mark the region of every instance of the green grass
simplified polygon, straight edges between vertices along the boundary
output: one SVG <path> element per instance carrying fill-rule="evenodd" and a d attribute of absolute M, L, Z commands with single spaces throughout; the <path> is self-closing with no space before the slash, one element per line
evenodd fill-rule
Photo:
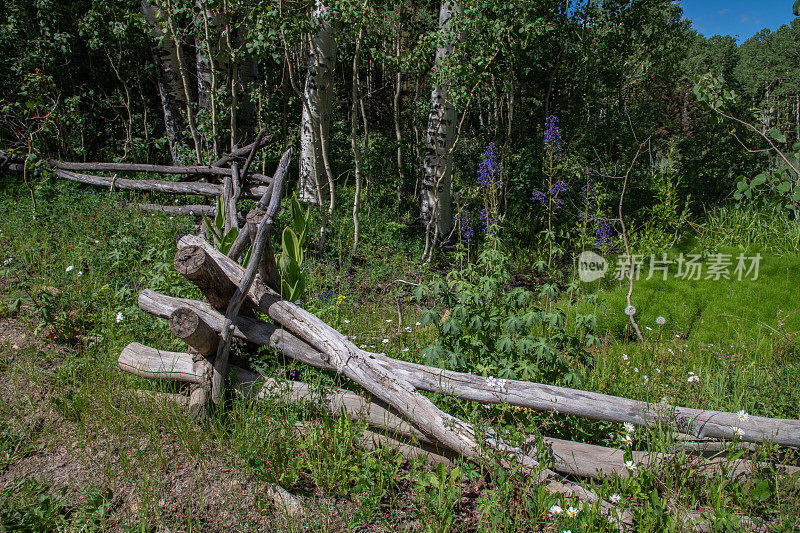
<path fill-rule="evenodd" d="M 24 323 L 30 332 L 60 348 L 28 347 L 12 352 L 5 347 L 0 372 L 45 392 L 24 394 L 1 408 L 0 465 L 8 472 L 65 444 L 56 427 L 68 428 L 75 455 L 93 468 L 94 480 L 76 500 L 26 477 L 18 477 L 0 493 L 0 521 L 30 530 L 125 528 L 199 530 L 224 528 L 294 531 L 298 526 L 285 522 L 259 494 L 258 483 L 277 482 L 316 505 L 308 526 L 321 531 L 396 530 L 415 522 L 424 531 L 608 531 L 611 525 L 588 507 L 576 519 L 548 518 L 547 511 L 557 502 L 565 509 L 576 502 L 555 498 L 518 471 L 507 472 L 492 462 L 459 464 L 459 471 L 431 470 L 421 463 L 403 463 L 395 451 L 359 452 L 354 445 L 363 427 L 349 421 L 318 414 L 312 406 L 232 400 L 197 427 L 175 408 L 134 397 L 130 390 L 180 391 L 176 384 L 153 382 L 118 371 L 115 360 L 126 343 L 136 341 L 164 349 L 185 349 L 169 332 L 166 322 L 137 310 L 138 289 L 147 287 L 176 296 L 199 297 L 197 290 L 175 273 L 171 265 L 177 236 L 191 230 L 191 218 L 146 214 L 122 205 L 136 196 L 79 189 L 71 184 L 46 182 L 37 191 L 40 212 L 34 218 L 27 190 L 12 183 L 0 191 L 0 260 L 13 259 L 0 268 L 0 316 Z M 647 342 L 632 343 L 624 321 L 624 289 L 604 283 L 596 306 L 601 344 L 593 350 L 598 361 L 583 385 L 586 389 L 677 404 L 797 418 L 800 408 L 797 287 L 800 258 L 769 248 L 770 239 L 760 243 L 763 257 L 759 281 L 638 281 L 633 296 Z M 364 241 L 358 256 L 350 257 L 347 215 L 332 230 L 330 253 L 308 261 L 309 288 L 303 305 L 360 344 L 405 359 L 421 361 L 420 350 L 435 340 L 435 327 L 417 325 L 424 310 L 413 297 L 413 285 L 431 280 L 441 265 L 419 266 L 420 241 L 411 237 L 415 228 L 375 205 L 364 219 Z M 800 527 L 797 481 L 781 479 L 771 469 L 734 483 L 723 476 L 698 477 L 679 458 L 662 469 L 640 471 L 635 478 L 587 482 L 588 486 L 606 499 L 616 492 L 637 517 L 640 531 L 681 531 L 672 508 L 664 509 L 662 501 L 707 515 L 722 532 L 735 514 L 770 519 L 780 532 Z M 501 405 L 485 411 L 467 402 L 431 396 L 441 408 L 477 423 L 504 421 L 499 429 L 517 435 L 532 428 L 545 434 L 618 446 L 620 426 L 549 413 L 527 413 Z M 249 359 L 266 374 L 288 377 L 290 368 L 298 371 L 297 379 L 326 386 L 353 387 L 338 377 L 305 368 L 265 350 L 239 347 L 237 355 Z M 638 449 L 669 450 L 672 437 L 659 429 L 634 433 Z M 58 422 L 37 425 L 25 414 L 40 407 Z M 315 421 L 322 428 L 298 436 L 293 429 L 296 421 Z M 181 488 L 181 501 L 164 501 L 176 484 L 169 480 L 192 481 Z M 241 504 L 225 504 L 221 495 L 204 491 L 210 485 Z M 185 472 L 208 464 L 210 478 Z M 769 459 L 776 450 L 767 445 L 758 452 Z M 594 312 L 596 304 L 582 303 L 579 312 Z M 687 382 L 688 371 L 702 377 L 698 383 Z M 658 315 L 668 320 L 660 330 L 654 323 Z M 108 459 L 96 460 L 98 449 Z"/>

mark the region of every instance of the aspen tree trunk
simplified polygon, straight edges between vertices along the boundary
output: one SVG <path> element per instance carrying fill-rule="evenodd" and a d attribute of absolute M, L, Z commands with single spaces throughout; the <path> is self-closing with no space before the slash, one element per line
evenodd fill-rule
<path fill-rule="evenodd" d="M 328 156 L 324 152 L 327 147 L 327 138 L 329 134 L 331 97 L 333 90 L 333 74 L 336 56 L 336 44 L 333 38 L 333 30 L 328 15 L 329 9 L 322 0 L 317 0 L 312 18 L 319 24 L 319 31 L 311 37 L 304 95 L 307 105 L 303 105 L 301 124 L 300 173 L 299 200 L 316 204 L 320 201 L 327 204 L 332 194 L 331 185 L 325 162 Z M 319 186 L 319 200 L 316 190 Z"/>
<path fill-rule="evenodd" d="M 451 150 L 455 138 L 456 122 L 455 110 L 448 98 L 447 84 L 443 83 L 435 83 L 432 88 L 431 97 L 431 105 L 427 132 L 421 189 L 421 197 L 420 218 L 426 230 L 426 253 L 431 246 L 430 239 L 438 237 L 445 238 L 451 233 L 453 226 L 451 203 L 452 155 Z M 454 0 L 443 0 L 440 10 L 439 21 L 440 31 L 445 34 L 449 33 L 452 14 L 461 12 L 460 6 Z M 453 36 L 447 36 L 437 48 L 435 61 L 436 69 L 453 50 Z"/>
<path fill-rule="evenodd" d="M 402 144 L 402 134 L 400 120 L 400 102 L 402 83 L 402 72 L 398 70 L 395 81 L 395 90 L 393 102 L 394 121 L 397 146 L 397 153 L 398 181 L 396 190 L 398 206 L 402 200 L 402 191 L 405 181 Z M 400 40 L 399 37 L 396 46 L 397 57 L 400 57 Z"/>
<path fill-rule="evenodd" d="M 363 35 L 363 25 L 359 30 L 353 60 L 352 96 L 351 117 L 351 147 L 354 158 L 355 186 L 355 192 L 353 206 L 353 214 L 354 232 L 351 253 L 355 254 L 357 250 L 360 238 L 360 223 L 359 214 L 362 176 L 361 175 L 361 154 L 357 139 L 358 116 L 359 102 L 361 98 L 360 91 L 360 81 L 358 71 L 360 53 Z"/>
<path fill-rule="evenodd" d="M 186 106 L 185 94 L 182 90 L 178 53 L 174 41 L 164 33 L 158 22 L 157 11 L 147 0 L 142 0 L 140 4 L 141 10 L 150 29 L 150 34 L 156 42 L 153 46 L 153 56 L 157 69 L 158 75 L 157 82 L 171 158 L 175 166 L 185 164 L 179 153 L 179 146 L 185 142 L 186 120 L 182 113 Z"/>

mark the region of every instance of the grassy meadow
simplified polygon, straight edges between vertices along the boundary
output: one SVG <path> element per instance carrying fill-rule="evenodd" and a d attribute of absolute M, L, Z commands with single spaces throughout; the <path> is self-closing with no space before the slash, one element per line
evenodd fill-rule
<path fill-rule="evenodd" d="M 0 190 L 0 523 L 9 531 L 513 531 L 576 532 L 617 531 L 595 508 L 550 495 L 529 477 L 494 464 L 462 462 L 452 470 L 404 460 L 395 451 L 360 452 L 355 445 L 363 426 L 317 413 L 312 406 L 246 401 L 233 397 L 201 424 L 192 423 L 175 407 L 136 396 L 134 390 L 180 391 L 178 385 L 150 381 L 121 372 L 115 364 L 121 349 L 131 341 L 178 351 L 186 348 L 170 335 L 167 323 L 137 309 L 137 292 L 147 287 L 173 296 L 200 297 L 198 291 L 173 270 L 177 238 L 196 229 L 194 218 L 141 212 L 135 206 L 137 196 L 86 189 L 48 180 L 37 189 L 35 211 L 28 189 L 12 182 Z M 511 284 L 530 286 L 536 299 L 527 306 L 560 310 L 568 335 L 592 335 L 587 362 L 575 371 L 580 388 L 649 401 L 793 419 L 800 418 L 800 256 L 792 245 L 794 226 L 773 234 L 759 212 L 748 214 L 722 208 L 698 222 L 669 254 L 762 254 L 758 279 L 682 280 L 672 275 L 634 282 L 633 300 L 645 342 L 636 342 L 624 312 L 628 287 L 607 278 L 543 296 L 539 284 L 522 263 L 510 262 Z M 417 231 L 374 205 L 363 222 L 363 247 L 356 256 L 350 256 L 348 227 L 332 227 L 328 254 L 306 261 L 308 286 L 302 304 L 365 348 L 416 362 L 426 362 L 446 320 L 429 313 L 437 304 L 434 296 L 416 297 L 415 292 L 460 265 L 447 257 L 421 265 L 421 244 L 408 236 Z M 778 474 L 773 458 L 797 465 L 796 451 L 764 443 L 745 453 L 733 444 L 719 456 L 732 462 L 744 453 L 761 467 L 749 476 L 700 475 L 681 451 L 656 468 L 637 468 L 630 476 L 583 482 L 597 494 L 634 513 L 637 531 L 683 531 L 689 527 L 682 517 L 692 514 L 715 531 L 742 531 L 741 516 L 777 531 L 800 531 L 800 479 Z M 484 409 L 467 402 L 430 395 L 440 408 L 478 424 L 491 424 L 513 441 L 533 433 L 626 449 L 621 425 L 550 413 L 528 412 L 502 405 Z M 298 365 L 265 348 L 237 345 L 236 356 L 264 374 L 331 387 L 352 387 L 338 377 Z M 265 484 L 275 482 L 302 498 L 310 511 L 300 522 L 281 515 L 263 495 Z M 663 428 L 634 430 L 632 450 L 674 451 L 676 436 Z M 322 430 L 296 436 L 293 425 L 300 420 L 319 420 Z M 509 258 L 524 255 L 522 244 L 506 244 Z M 597 322 L 588 329 L 576 325 L 589 315 Z M 277 227 L 288 223 L 285 209 Z"/>

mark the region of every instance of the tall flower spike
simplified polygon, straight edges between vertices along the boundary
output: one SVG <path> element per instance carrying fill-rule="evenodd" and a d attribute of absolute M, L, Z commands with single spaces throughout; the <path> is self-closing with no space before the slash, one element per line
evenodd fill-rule
<path fill-rule="evenodd" d="M 552 115 L 547 118 L 545 123 L 544 140 L 545 147 L 547 151 L 560 152 L 562 148 L 561 130 L 560 130 L 558 117 Z"/>

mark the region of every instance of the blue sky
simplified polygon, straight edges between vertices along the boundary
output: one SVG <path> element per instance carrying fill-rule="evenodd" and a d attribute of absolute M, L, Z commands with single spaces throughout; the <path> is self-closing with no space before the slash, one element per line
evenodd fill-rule
<path fill-rule="evenodd" d="M 694 28 L 708 38 L 716 34 L 735 36 L 739 44 L 764 28 L 768 28 L 773 31 L 782 25 L 790 23 L 794 16 L 792 12 L 793 0 L 676 0 L 683 9 L 685 17 L 692 20 Z"/>

